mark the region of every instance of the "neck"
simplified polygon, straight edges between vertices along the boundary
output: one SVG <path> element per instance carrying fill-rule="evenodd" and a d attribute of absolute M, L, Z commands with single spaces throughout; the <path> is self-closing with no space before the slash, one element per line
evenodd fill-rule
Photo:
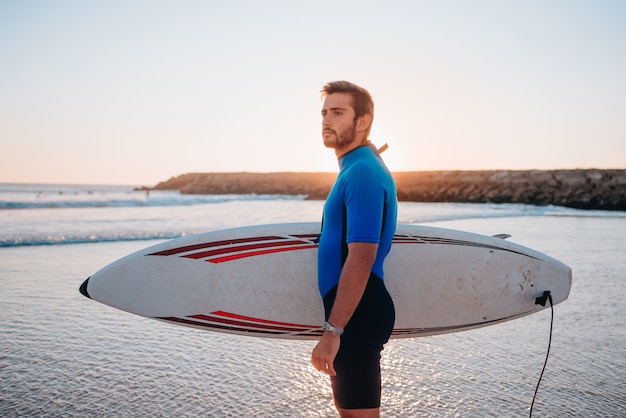
<path fill-rule="evenodd" d="M 356 140 L 351 143 L 347 146 L 343 148 L 339 149 L 335 149 L 335 152 L 338 159 L 339 159 L 353 150 L 359 147 L 366 145 L 370 145 L 372 143 L 366 138 L 361 139 L 363 140 Z"/>

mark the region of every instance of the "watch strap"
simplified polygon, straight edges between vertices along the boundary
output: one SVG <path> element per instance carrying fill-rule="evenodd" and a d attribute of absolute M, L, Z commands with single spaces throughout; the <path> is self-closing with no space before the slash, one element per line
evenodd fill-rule
<path fill-rule="evenodd" d="M 344 330 L 340 328 L 336 327 L 329 323 L 330 322 L 325 321 L 323 327 L 324 330 L 332 332 L 338 335 L 342 335 L 344 332 Z"/>

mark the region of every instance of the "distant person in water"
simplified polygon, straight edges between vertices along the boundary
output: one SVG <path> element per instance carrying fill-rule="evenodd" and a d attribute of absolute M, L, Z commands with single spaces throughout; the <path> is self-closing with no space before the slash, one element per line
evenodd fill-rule
<path fill-rule="evenodd" d="M 368 90 L 346 81 L 329 82 L 323 87 L 322 134 L 325 147 L 334 149 L 339 162 L 339 174 L 324 206 L 322 227 L 318 256 L 318 283 L 325 310 L 324 334 L 313 350 L 311 362 L 314 367 L 330 376 L 335 404 L 341 417 L 379 417 L 381 392 L 380 353 L 391 334 L 395 319 L 394 304 L 384 285 L 383 263 L 390 249 L 396 226 L 397 208 L 396 188 L 392 177 L 376 149 L 368 140 L 374 114 L 374 104 Z"/>

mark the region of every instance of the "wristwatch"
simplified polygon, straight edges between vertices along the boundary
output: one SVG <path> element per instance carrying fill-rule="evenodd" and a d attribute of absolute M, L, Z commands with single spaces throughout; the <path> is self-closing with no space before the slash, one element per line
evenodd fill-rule
<path fill-rule="evenodd" d="M 335 327 L 328 322 L 326 322 L 328 321 L 324 322 L 323 328 L 325 331 L 329 331 L 334 333 L 338 335 L 342 335 L 344 332 L 344 330 L 340 328 Z"/>

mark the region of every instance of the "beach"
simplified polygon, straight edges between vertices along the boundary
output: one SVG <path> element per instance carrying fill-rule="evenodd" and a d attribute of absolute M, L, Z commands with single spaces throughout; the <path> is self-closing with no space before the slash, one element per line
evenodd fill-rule
<path fill-rule="evenodd" d="M 129 253 L 170 238 L 200 231 L 261 223 L 319 221 L 323 201 L 277 195 L 185 195 L 169 191 L 133 192 L 134 187 L 45 186 L 19 190 L 3 187 L 2 202 L 12 201 L 13 209 L 0 209 L 0 334 L 0 416 L 89 416 L 336 417 L 327 379 L 308 365 L 313 342 L 271 340 L 208 332 L 167 324 L 123 312 L 82 297 L 77 290 L 84 279 L 105 265 Z M 513 241 L 555 257 L 573 268 L 573 286 L 568 300 L 554 307 L 554 329 L 550 355 L 534 406 L 534 416 L 583 417 L 625 416 L 626 412 L 626 329 L 625 243 L 626 212 L 579 209 L 518 204 L 422 203 L 401 202 L 398 222 L 417 223 L 487 234 L 508 233 Z M 442 336 L 390 341 L 383 352 L 383 417 L 526 417 L 549 344 L 550 309 L 504 324 Z"/>
<path fill-rule="evenodd" d="M 402 244 L 412 252 L 391 252 L 383 264 L 397 306 L 415 306 L 414 319 L 395 322 L 397 332 L 457 332 L 388 341 L 381 356 L 383 418 L 626 417 L 626 0 L 586 1 L 313 1 L 0 1 L 0 139 L 0 418 L 95 417 L 234 417 L 337 418 L 329 378 L 310 364 L 315 341 L 270 339 L 221 332 L 244 322 L 269 333 L 324 326 L 319 280 L 306 267 L 341 267 L 318 252 L 325 202 L 335 184 L 345 197 L 345 237 L 374 242 L 378 237 L 354 228 L 351 220 L 372 218 L 365 195 L 380 195 L 366 165 L 349 161 L 354 147 L 372 147 L 389 170 L 397 189 L 384 186 L 385 201 L 397 195 L 397 223 L 459 230 L 491 237 L 395 231 L 392 247 Z M 166 241 L 190 237 L 189 242 L 142 258 L 159 272 L 119 268 L 150 280 L 147 284 L 119 278 L 139 293 L 123 290 L 112 280 L 101 286 L 95 273 L 121 258 Z M 514 307 L 541 298 L 552 284 L 541 283 L 534 271 L 552 274 L 539 252 L 572 268 L 571 290 L 565 301 L 520 318 Z M 131 310 L 139 294 L 149 295 L 144 318 L 88 298 L 122 294 L 121 307 Z M 297 320 L 280 302 L 288 297 L 302 314 L 306 301 L 320 308 L 312 323 Z M 228 232 L 197 238 L 194 234 L 257 225 L 262 234 L 243 237 Z M 311 223 L 305 233 L 272 224 Z M 263 294 L 273 314 L 265 316 L 255 306 Z M 381 222 L 370 226 L 390 235 L 387 209 Z M 309 296 L 293 297 L 292 287 L 309 286 Z M 267 286 L 265 276 L 294 279 Z M 406 282 L 401 283 L 390 266 L 401 266 Z M 533 249 L 503 248 L 501 239 Z M 220 281 L 204 274 L 211 261 Z M 341 220 L 327 211 L 326 228 Z M 170 294 L 171 283 L 185 298 Z M 458 333 L 459 327 L 486 326 Z M 276 255 L 295 255 L 286 263 Z M 213 307 L 207 292 L 222 306 Z"/>

